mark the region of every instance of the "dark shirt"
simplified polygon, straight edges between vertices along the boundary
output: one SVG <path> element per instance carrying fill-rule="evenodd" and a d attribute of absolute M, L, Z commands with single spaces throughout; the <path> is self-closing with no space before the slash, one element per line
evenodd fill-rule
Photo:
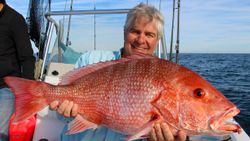
<path fill-rule="evenodd" d="M 34 78 L 34 74 L 35 58 L 33 55 L 33 51 L 31 47 L 31 45 L 25 20 L 22 15 L 17 12 L 6 4 L 5 4 L 3 8 L 0 13 L 0 88 L 6 87 L 6 85 L 3 80 L 3 77 L 8 76 L 16 76 L 25 78 L 29 79 L 33 79 Z"/>

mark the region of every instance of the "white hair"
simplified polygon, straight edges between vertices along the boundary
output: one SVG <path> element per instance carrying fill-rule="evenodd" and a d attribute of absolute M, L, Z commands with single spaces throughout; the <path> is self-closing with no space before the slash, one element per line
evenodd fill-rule
<path fill-rule="evenodd" d="M 163 35 L 164 25 L 164 18 L 160 11 L 155 8 L 155 7 L 141 3 L 140 4 L 133 8 L 128 12 L 124 28 L 125 32 L 126 31 L 130 30 L 133 26 L 136 20 L 137 19 L 143 16 L 148 18 L 149 22 L 153 21 L 153 19 L 155 19 L 157 24 L 157 36 L 159 40 Z"/>

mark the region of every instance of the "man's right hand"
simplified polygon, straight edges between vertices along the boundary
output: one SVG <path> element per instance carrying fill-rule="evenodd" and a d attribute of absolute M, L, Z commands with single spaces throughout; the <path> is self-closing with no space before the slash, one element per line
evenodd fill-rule
<path fill-rule="evenodd" d="M 75 117 L 78 113 L 78 105 L 73 103 L 73 101 L 70 101 L 67 100 L 63 101 L 60 105 L 58 101 L 55 101 L 51 102 L 49 106 L 51 110 L 57 111 L 57 112 L 65 117 Z"/>

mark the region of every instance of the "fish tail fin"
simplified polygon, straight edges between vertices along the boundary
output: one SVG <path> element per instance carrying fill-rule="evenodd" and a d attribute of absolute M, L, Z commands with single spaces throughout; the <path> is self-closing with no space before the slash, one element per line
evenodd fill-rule
<path fill-rule="evenodd" d="M 41 110 L 48 105 L 48 103 L 44 96 L 44 93 L 46 93 L 46 89 L 49 85 L 45 83 L 39 81 L 29 80 L 17 77 L 4 77 L 4 80 L 5 82 L 10 88 L 14 94 L 15 96 L 15 111 L 16 115 L 14 121 L 13 119 L 13 123 L 26 120 L 27 119 L 32 116 L 36 113 Z"/>

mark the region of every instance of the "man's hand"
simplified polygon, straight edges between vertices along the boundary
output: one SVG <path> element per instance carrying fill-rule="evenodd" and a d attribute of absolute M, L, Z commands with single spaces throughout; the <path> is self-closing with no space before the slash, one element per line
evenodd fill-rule
<path fill-rule="evenodd" d="M 162 122 L 163 123 L 159 123 L 155 124 L 152 130 L 149 135 L 149 139 L 147 140 L 152 141 L 185 141 L 186 139 L 186 133 L 182 131 L 178 131 L 176 136 L 174 136 L 166 123 Z"/>
<path fill-rule="evenodd" d="M 49 104 L 51 105 L 49 105 L 51 110 L 57 111 L 57 112 L 65 117 L 75 117 L 78 113 L 78 105 L 73 103 L 73 101 L 70 101 L 67 100 L 63 101 L 59 106 L 59 102 L 58 101 L 54 101 Z"/>

